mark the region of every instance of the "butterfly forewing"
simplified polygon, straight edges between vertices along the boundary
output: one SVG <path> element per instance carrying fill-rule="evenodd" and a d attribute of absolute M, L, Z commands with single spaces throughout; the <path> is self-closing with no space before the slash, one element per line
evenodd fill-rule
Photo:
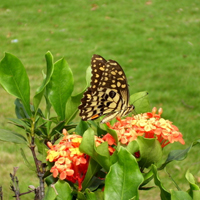
<path fill-rule="evenodd" d="M 107 61 L 102 57 L 98 55 L 93 55 L 91 62 L 92 72 L 91 85 L 84 94 L 84 96 L 81 101 L 83 103 L 79 107 L 80 115 L 83 120 L 92 120 L 97 118 L 102 115 L 106 115 L 102 121 L 102 123 L 109 121 L 117 116 L 123 116 L 123 113 L 126 114 L 132 110 L 134 107 L 129 105 L 129 94 L 127 82 L 125 75 L 120 65 L 115 61 L 111 60 Z"/>

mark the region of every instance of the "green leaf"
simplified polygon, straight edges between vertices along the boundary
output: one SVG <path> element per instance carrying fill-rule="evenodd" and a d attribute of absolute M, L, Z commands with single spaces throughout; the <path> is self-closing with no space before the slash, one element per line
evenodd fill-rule
<path fill-rule="evenodd" d="M 194 197 L 194 191 L 198 191 L 198 193 L 195 193 L 200 195 L 200 190 L 199 186 L 195 183 L 195 179 L 193 175 L 189 172 L 189 171 L 188 169 L 185 176 L 188 181 L 190 185 L 190 187 L 189 191 L 186 191 L 191 195 L 189 196 Z"/>
<path fill-rule="evenodd" d="M 143 181 L 143 177 L 141 172 L 140 171 L 138 164 L 134 156 L 129 153 L 125 148 L 121 147 L 118 153 L 118 161 L 110 167 L 110 170 L 106 177 L 104 194 L 105 200 L 110 200 L 110 198 L 114 199 L 127 200 L 136 197 L 136 199 L 139 199 L 138 189 L 140 185 Z"/>
<path fill-rule="evenodd" d="M 75 132 L 80 135 L 82 136 L 83 134 L 89 127 L 88 123 L 85 121 L 80 120 L 79 124 L 76 126 Z"/>
<path fill-rule="evenodd" d="M 44 140 L 37 137 L 35 137 L 35 143 L 37 147 L 39 153 L 46 156 L 46 153 L 48 149 L 46 145 L 44 144 Z"/>
<path fill-rule="evenodd" d="M 95 193 L 91 192 L 89 189 L 85 189 L 87 190 L 84 192 L 86 192 L 86 196 L 87 200 L 97 200 Z"/>
<path fill-rule="evenodd" d="M 19 59 L 13 55 L 8 53 L 5 53 L 5 56 L 0 63 L 0 83 L 3 87 L 9 94 L 13 95 L 21 100 L 25 108 L 25 109 L 29 116 L 31 116 L 30 103 L 30 89 L 29 80 L 25 69 L 23 65 Z"/>
<path fill-rule="evenodd" d="M 172 190 L 171 195 L 171 200 L 193 200 L 193 198 L 191 198 L 189 194 L 187 192 L 183 191 L 176 191 Z"/>
<path fill-rule="evenodd" d="M 135 110 L 137 114 L 149 112 L 151 111 L 149 101 L 148 94 L 149 93 L 145 91 L 143 92 L 139 92 L 134 94 L 130 96 L 130 103 L 134 105 L 135 106 Z"/>
<path fill-rule="evenodd" d="M 38 89 L 36 91 L 35 95 L 33 99 L 33 103 L 35 110 L 35 115 L 37 112 L 37 110 L 40 103 L 45 90 L 46 85 L 48 84 L 53 73 L 54 68 L 53 61 L 53 57 L 51 53 L 49 52 L 48 51 L 45 55 L 47 65 L 46 74 L 46 75 L 42 83 Z"/>
<path fill-rule="evenodd" d="M 99 189 L 94 192 L 95 194 L 97 199 L 100 200 L 104 200 L 104 192 L 101 190 L 103 189 Z"/>
<path fill-rule="evenodd" d="M 49 135 L 51 136 L 49 137 L 51 137 L 60 132 L 61 134 L 63 127 L 64 129 L 65 123 L 65 121 L 61 121 L 57 124 L 56 125 L 52 130 Z"/>
<path fill-rule="evenodd" d="M 74 119 L 78 111 L 78 106 L 80 105 L 81 101 L 82 98 L 85 91 L 88 87 L 90 85 L 91 73 L 91 67 L 88 67 L 86 73 L 86 86 L 84 90 L 80 93 L 74 96 L 71 96 L 67 102 L 66 107 L 66 115 L 65 113 L 66 119 L 66 124 L 67 124 Z"/>
<path fill-rule="evenodd" d="M 90 158 L 90 161 L 88 167 L 87 172 L 85 176 L 84 180 L 82 184 L 82 188 L 83 192 L 86 188 L 88 188 L 90 182 L 92 178 L 101 168 L 101 167 L 94 159 Z"/>
<path fill-rule="evenodd" d="M 30 118 L 30 117 L 26 111 L 25 108 L 20 99 L 17 98 L 14 103 L 15 105 L 15 113 L 18 119 L 21 119 Z"/>
<path fill-rule="evenodd" d="M 31 164 L 27 159 L 23 149 L 21 148 L 20 147 L 20 151 L 23 158 L 24 162 L 29 169 L 33 171 L 36 171 L 36 167 Z"/>
<path fill-rule="evenodd" d="M 9 130 L 0 129 L 0 140 L 7 142 L 11 142 L 21 144 L 27 144 L 27 142 L 26 138 L 22 135 Z"/>
<path fill-rule="evenodd" d="M 49 186 L 46 194 L 43 200 L 72 200 L 73 196 L 72 194 L 72 190 L 68 183 L 64 181 L 58 180 L 60 181 L 57 181 L 53 186 L 53 184 Z"/>
<path fill-rule="evenodd" d="M 163 184 L 161 182 L 159 177 L 158 176 L 157 169 L 155 165 L 152 165 L 152 171 L 154 174 L 154 183 L 159 187 L 161 192 L 160 195 L 162 200 L 167 200 L 171 199 L 171 194 L 168 192 L 167 191 L 163 186 Z"/>
<path fill-rule="evenodd" d="M 91 157 L 97 162 L 107 171 L 108 171 L 111 163 L 110 162 L 110 157 L 108 149 L 108 143 L 106 142 L 103 143 L 97 147 L 96 148 L 94 137 L 94 131 L 90 128 L 84 133 L 82 141 L 79 147 L 80 151 L 84 153 L 85 153 Z"/>
<path fill-rule="evenodd" d="M 193 146 L 193 144 L 191 145 L 186 149 L 182 150 L 175 150 L 171 151 L 168 155 L 168 157 L 165 162 L 166 163 L 163 163 L 161 167 L 160 166 L 158 170 L 162 170 L 167 164 L 175 160 L 178 161 L 184 160 L 187 156 L 189 152 Z"/>
<path fill-rule="evenodd" d="M 11 123 L 18 127 L 22 128 L 29 132 L 30 131 L 30 127 L 22 120 L 13 118 L 7 118 L 11 121 L 8 123 Z"/>
<path fill-rule="evenodd" d="M 134 141 L 129 142 L 126 149 L 132 154 L 133 154 L 138 151 L 139 151 L 139 146 L 136 140 L 132 140 Z"/>
<path fill-rule="evenodd" d="M 66 104 L 68 100 L 72 93 L 74 84 L 72 72 L 67 63 L 65 60 L 66 59 L 61 59 L 54 64 L 54 71 L 50 81 L 48 85 L 47 86 L 47 92 L 48 98 L 57 114 L 60 118 L 60 120 L 64 120 L 65 118 L 65 112 Z"/>
<path fill-rule="evenodd" d="M 153 174 L 152 170 L 148 170 L 150 171 L 146 173 L 143 173 L 144 180 L 142 184 L 140 185 L 143 186 L 149 183 L 153 178 Z"/>
<path fill-rule="evenodd" d="M 55 189 L 50 186 L 52 185 L 50 185 L 47 190 L 45 197 L 44 196 L 43 200 L 55 200 L 57 195 L 56 194 L 55 190 L 53 190 Z"/>
<path fill-rule="evenodd" d="M 66 110 L 65 114 L 66 118 L 66 124 L 67 124 L 72 121 L 75 117 L 78 111 L 78 106 L 80 105 L 81 99 L 83 96 L 84 91 L 74 96 L 71 96 L 68 100 L 66 106 Z"/>
<path fill-rule="evenodd" d="M 151 164 L 156 163 L 162 158 L 162 149 L 160 144 L 157 139 L 151 139 L 138 136 L 136 141 L 137 141 L 139 145 L 140 157 L 139 163 L 140 167 L 145 168 L 149 167 Z"/>
<path fill-rule="evenodd" d="M 59 200 L 71 200 L 73 198 L 72 191 L 71 187 L 70 186 L 67 182 L 59 180 L 59 181 L 56 182 L 55 187 L 57 191 L 58 195 L 56 199 Z"/>

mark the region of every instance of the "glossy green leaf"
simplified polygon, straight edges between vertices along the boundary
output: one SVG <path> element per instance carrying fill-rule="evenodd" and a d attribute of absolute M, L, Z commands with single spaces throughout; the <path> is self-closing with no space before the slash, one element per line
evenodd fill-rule
<path fill-rule="evenodd" d="M 56 196 L 57 196 L 55 189 L 50 185 L 48 188 L 44 198 L 42 199 L 45 200 L 56 200 Z"/>
<path fill-rule="evenodd" d="M 72 194 L 72 190 L 70 186 L 67 182 L 59 180 L 59 181 L 56 182 L 55 187 L 58 194 L 57 198 L 55 199 L 60 200 L 72 200 L 73 196 Z"/>
<path fill-rule="evenodd" d="M 72 194 L 72 190 L 70 186 L 67 182 L 59 180 L 53 185 L 49 185 L 47 192 L 43 200 L 72 200 L 73 196 Z"/>
<path fill-rule="evenodd" d="M 9 130 L 0 129 L 0 140 L 7 142 L 11 142 L 19 144 L 27 144 L 27 142 L 26 138 L 22 135 Z"/>
<path fill-rule="evenodd" d="M 143 186 L 149 183 L 153 178 L 153 174 L 152 170 L 148 170 L 150 171 L 146 173 L 143 173 L 144 180 L 142 184 L 140 185 Z"/>
<path fill-rule="evenodd" d="M 61 121 L 57 124 L 56 125 L 51 131 L 49 135 L 51 136 L 49 137 L 51 137 L 60 132 L 61 134 L 63 127 L 64 129 L 65 123 L 65 121 Z"/>
<path fill-rule="evenodd" d="M 183 191 L 176 191 L 172 190 L 171 195 L 171 200 L 193 200 L 193 198 L 191 198 L 191 197 L 187 192 Z"/>
<path fill-rule="evenodd" d="M 75 118 L 77 113 L 78 113 L 78 106 L 79 106 L 81 102 L 81 98 L 83 97 L 83 93 L 85 92 L 82 92 L 74 96 L 71 96 L 68 100 L 66 106 L 66 110 L 65 114 L 66 118 L 66 124 L 67 124 L 73 120 Z"/>
<path fill-rule="evenodd" d="M 175 160 L 178 161 L 184 160 L 187 156 L 193 145 L 194 144 L 190 145 L 187 149 L 181 150 L 175 150 L 171 151 L 168 155 L 168 157 L 165 162 L 165 164 L 164 162 L 160 168 L 159 166 L 159 170 L 161 170 L 169 163 Z"/>
<path fill-rule="evenodd" d="M 185 176 L 188 182 L 189 182 L 190 188 L 187 192 L 189 193 L 191 197 L 194 197 L 194 191 L 198 191 L 198 193 L 195 194 L 198 194 L 199 193 L 200 196 L 200 189 L 198 185 L 196 184 L 194 176 L 189 172 L 189 171 L 188 169 Z"/>
<path fill-rule="evenodd" d="M 171 199 L 171 194 L 164 188 L 162 183 L 161 182 L 159 177 L 158 176 L 157 169 L 155 165 L 152 165 L 152 171 L 154 175 L 154 182 L 160 189 L 160 195 L 162 200 L 167 200 Z"/>
<path fill-rule="evenodd" d="M 160 144 L 157 139 L 149 139 L 142 137 L 137 137 L 137 141 L 139 145 L 140 154 L 140 158 L 139 163 L 140 167 L 145 168 L 149 167 L 151 164 L 156 163 L 162 158 L 162 149 Z"/>
<path fill-rule="evenodd" d="M 91 192 L 89 189 L 85 189 L 87 190 L 84 192 L 86 192 L 86 196 L 87 200 L 97 200 L 95 193 Z"/>
<path fill-rule="evenodd" d="M 75 132 L 80 135 L 82 136 L 83 134 L 89 127 L 88 123 L 85 121 L 80 120 L 79 124 L 76 126 Z"/>
<path fill-rule="evenodd" d="M 44 140 L 40 138 L 36 137 L 35 138 L 35 143 L 37 147 L 39 153 L 46 156 L 47 151 L 48 149 L 46 145 L 44 144 Z"/>
<path fill-rule="evenodd" d="M 30 118 L 30 115 L 27 113 L 25 108 L 20 99 L 17 98 L 14 103 L 15 105 L 15 113 L 18 119 L 23 119 Z"/>
<path fill-rule="evenodd" d="M 94 138 L 95 135 L 93 130 L 90 128 L 84 133 L 82 141 L 79 147 L 80 151 L 85 153 L 90 156 L 97 162 L 107 171 L 108 171 L 111 163 L 110 162 L 110 157 L 108 149 L 108 145 L 107 142 L 102 143 L 102 144 L 97 147 L 96 147 L 95 143 Z"/>
<path fill-rule="evenodd" d="M 87 172 L 85 176 L 84 180 L 82 184 L 82 189 L 83 191 L 88 187 L 90 182 L 92 178 L 101 168 L 101 167 L 94 159 L 90 158 L 90 161 L 88 167 Z"/>
<path fill-rule="evenodd" d="M 149 101 L 148 94 L 149 93 L 145 91 L 143 92 L 139 92 L 131 95 L 130 98 L 130 104 L 133 104 L 135 107 L 135 112 L 138 114 L 142 113 L 149 112 L 151 111 Z"/>
<path fill-rule="evenodd" d="M 143 177 L 141 172 L 140 171 L 138 164 L 134 156 L 128 152 L 125 148 L 121 147 L 118 153 L 118 161 L 110 167 L 110 170 L 106 177 L 105 183 L 104 196 L 105 200 L 110 200 L 110 198 L 114 199 L 127 200 L 136 197 L 136 199 L 139 199 L 138 189 L 140 185 L 143 181 Z"/>
<path fill-rule="evenodd" d="M 74 119 L 76 115 L 78 112 L 78 107 L 81 103 L 81 100 L 85 91 L 89 86 L 90 85 L 91 73 L 91 67 L 88 67 L 86 73 L 86 86 L 81 93 L 77 94 L 78 95 L 71 96 L 67 102 L 66 107 L 66 124 L 67 124 Z"/>
<path fill-rule="evenodd" d="M 98 200 L 104 200 L 104 193 L 103 189 L 99 189 L 94 192 Z"/>
<path fill-rule="evenodd" d="M 0 83 L 3 87 L 9 94 L 13 95 L 21 100 L 28 115 L 31 116 L 30 103 L 30 89 L 29 80 L 25 69 L 23 65 L 19 59 L 13 55 L 8 53 L 5 53 L 5 57 L 1 60 L 0 65 Z"/>
<path fill-rule="evenodd" d="M 65 112 L 66 104 L 72 93 L 74 85 L 72 72 L 67 63 L 65 60 L 66 59 L 61 59 L 54 64 L 54 71 L 50 81 L 48 85 L 47 86 L 47 94 L 48 98 L 57 114 L 60 118 L 60 120 L 64 120 L 65 118 Z"/>
<path fill-rule="evenodd" d="M 46 85 L 48 84 L 53 73 L 54 68 L 53 61 L 53 57 L 51 53 L 49 52 L 48 51 L 45 55 L 47 66 L 46 70 L 46 74 L 42 83 L 38 89 L 36 91 L 35 95 L 33 99 L 33 104 L 35 109 L 35 113 L 37 113 L 37 110 L 40 103 L 42 99 L 45 89 Z"/>
<path fill-rule="evenodd" d="M 9 119 L 9 123 L 15 124 L 14 125 L 24 129 L 29 132 L 30 130 L 30 126 L 27 125 L 27 123 L 25 123 L 25 121 L 19 119 L 11 118 L 7 118 Z"/>
<path fill-rule="evenodd" d="M 138 151 L 139 151 L 139 146 L 137 142 L 138 141 L 132 140 L 134 141 L 129 142 L 126 149 L 132 154 L 133 154 Z"/>

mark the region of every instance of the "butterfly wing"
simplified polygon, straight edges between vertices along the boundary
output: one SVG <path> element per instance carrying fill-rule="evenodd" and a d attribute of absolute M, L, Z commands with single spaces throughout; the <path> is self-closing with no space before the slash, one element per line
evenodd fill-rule
<path fill-rule="evenodd" d="M 79 107 L 80 115 L 83 120 L 92 120 L 96 119 L 102 115 L 107 115 L 103 123 L 109 121 L 113 118 L 117 116 L 120 112 L 126 109 L 129 104 L 129 94 L 127 82 L 125 74 L 123 70 L 119 64 L 115 61 L 111 60 L 107 61 L 102 57 L 98 55 L 93 55 L 91 62 L 92 70 L 91 86 L 88 89 L 84 94 L 84 96 L 81 101 L 83 103 Z"/>

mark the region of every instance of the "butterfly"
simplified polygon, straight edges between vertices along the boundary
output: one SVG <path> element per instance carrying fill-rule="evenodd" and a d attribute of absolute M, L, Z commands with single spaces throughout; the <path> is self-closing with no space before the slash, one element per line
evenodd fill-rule
<path fill-rule="evenodd" d="M 119 64 L 115 60 L 110 60 L 106 61 L 104 58 L 99 55 L 94 54 L 91 60 L 92 75 L 91 80 L 90 86 L 84 94 L 81 100 L 81 104 L 79 107 L 79 114 L 83 121 L 90 120 L 94 120 L 98 118 L 103 115 L 105 116 L 100 123 L 105 123 L 117 117 L 122 117 L 126 115 L 132 111 L 135 107 L 129 104 L 129 93 L 127 81 L 125 74 L 123 70 Z"/>

